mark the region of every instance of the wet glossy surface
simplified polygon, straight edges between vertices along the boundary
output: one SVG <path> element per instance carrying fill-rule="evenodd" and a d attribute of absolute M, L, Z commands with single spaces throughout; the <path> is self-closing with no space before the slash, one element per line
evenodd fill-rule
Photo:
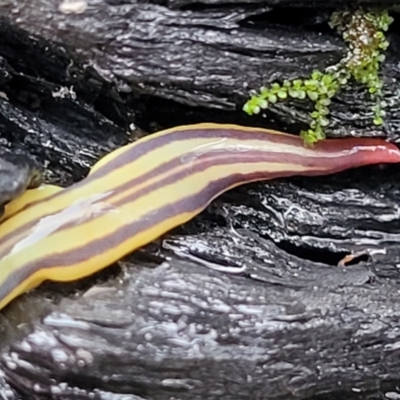
<path fill-rule="evenodd" d="M 367 164 L 400 162 L 400 152 L 395 146 L 376 139 L 327 140 L 311 148 L 306 148 L 300 138 L 282 133 L 230 125 L 201 124 L 178 127 L 152 135 L 111 153 L 96 164 L 87 178 L 68 188 L 52 194 L 53 188 L 42 188 L 28 192 L 9 207 L 0 227 L 0 306 L 4 307 L 14 298 L 46 280 L 73 281 L 94 273 L 118 260 L 125 255 L 150 242 L 197 215 L 217 196 L 230 188 L 249 182 L 298 175 L 325 175 Z"/>

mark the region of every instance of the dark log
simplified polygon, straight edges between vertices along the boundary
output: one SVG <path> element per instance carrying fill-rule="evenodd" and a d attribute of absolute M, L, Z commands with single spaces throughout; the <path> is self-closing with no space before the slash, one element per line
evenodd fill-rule
<path fill-rule="evenodd" d="M 269 125 L 275 120 L 281 127 L 287 126 L 297 132 L 299 123 L 309 122 L 310 105 L 295 102 L 276 105 L 267 115 L 267 120 L 246 118 L 241 109 L 251 89 L 256 89 L 268 82 L 307 76 L 315 69 L 324 68 L 338 61 L 345 52 L 343 40 L 327 26 L 329 12 L 292 9 L 289 16 L 285 8 L 268 5 L 250 4 L 246 6 L 228 2 L 224 7 L 199 9 L 194 2 L 187 10 L 172 10 L 157 4 L 129 1 L 125 2 L 89 1 L 77 1 L 73 4 L 88 4 L 82 14 L 65 14 L 59 10 L 60 2 L 41 0 L 27 1 L 5 0 L 0 5 L 0 15 L 4 16 L 0 28 L 3 44 L 0 50 L 12 67 L 17 67 L 32 79 L 42 77 L 56 85 L 73 86 L 79 98 L 88 102 L 108 100 L 115 104 L 115 99 L 96 99 L 106 81 L 120 92 L 115 95 L 134 107 L 131 112 L 138 114 L 140 105 L 150 97 L 166 99 L 192 106 L 237 112 L 236 120 Z M 384 130 L 372 126 L 369 100 L 365 90 L 356 86 L 340 94 L 332 106 L 332 123 L 328 132 L 332 135 L 390 135 L 397 138 L 399 114 L 398 103 L 398 75 L 397 58 L 399 42 L 397 33 L 394 29 L 390 36 L 391 45 L 383 72 L 387 90 L 388 116 Z M 134 103 L 128 93 L 134 96 L 142 94 Z M 396 1 L 387 1 L 388 5 L 396 6 Z M 27 80 L 18 75 L 19 84 Z M 13 89 L 9 87 L 6 95 L 12 95 Z M 332 7 L 338 3 L 323 2 Z M 20 56 L 21 51 L 27 56 L 23 60 Z M 353 2 L 339 4 L 354 6 Z M 233 118 L 231 112 L 225 118 Z"/>
<path fill-rule="evenodd" d="M 203 215 L 95 277 L 72 284 L 48 284 L 18 299 L 0 313 L 0 397 L 11 399 L 326 399 L 400 398 L 397 387 L 400 377 L 399 338 L 400 197 L 399 168 L 377 166 L 323 178 L 293 179 L 246 186 L 220 197 Z M 296 102 L 270 110 L 265 118 L 251 119 L 239 111 L 250 90 L 270 81 L 302 76 L 339 60 L 345 50 L 341 39 L 326 26 L 331 8 L 350 4 L 344 1 L 192 2 L 177 0 L 163 2 L 91 0 L 82 14 L 59 12 L 59 1 L 31 0 L 0 1 L 0 122 L 1 146 L 31 158 L 45 167 L 47 181 L 67 185 L 82 178 L 98 157 L 130 141 L 134 124 L 150 131 L 169 126 L 200 121 L 231 122 L 276 127 L 297 132 L 307 118 L 308 106 Z M 395 23 L 390 34 L 391 45 L 383 72 L 389 105 L 387 122 L 383 130 L 371 126 L 368 100 L 363 90 L 352 85 L 334 101 L 330 135 L 388 136 L 398 142 L 398 31 Z M 355 254 L 350 266 L 337 268 L 338 263 L 351 253 Z M 366 0 L 358 4 L 377 4 Z M 384 3 L 396 7 L 394 0 Z"/>

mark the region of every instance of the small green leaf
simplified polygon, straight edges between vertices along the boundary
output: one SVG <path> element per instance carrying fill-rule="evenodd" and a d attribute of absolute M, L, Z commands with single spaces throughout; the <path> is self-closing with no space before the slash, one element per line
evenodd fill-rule
<path fill-rule="evenodd" d="M 327 107 L 331 104 L 331 100 L 328 98 L 323 98 L 319 100 L 319 103 L 323 106 Z"/>
<path fill-rule="evenodd" d="M 298 98 L 301 99 L 305 99 L 306 95 L 306 92 L 303 90 L 299 90 L 298 93 Z"/>
<path fill-rule="evenodd" d="M 311 76 L 313 80 L 318 81 L 319 81 L 322 75 L 322 73 L 320 71 L 316 70 L 314 70 Z"/>
<path fill-rule="evenodd" d="M 375 105 L 371 107 L 371 109 L 375 114 L 379 114 L 379 113 L 381 109 L 379 104 L 375 104 Z"/>
<path fill-rule="evenodd" d="M 302 87 L 303 85 L 303 81 L 299 79 L 297 79 L 293 81 L 293 87 L 297 89 L 303 88 Z"/>
<path fill-rule="evenodd" d="M 322 105 L 320 101 L 317 101 L 315 104 L 315 109 L 321 113 L 323 113 L 321 112 L 327 108 L 323 105 L 323 103 Z"/>
<path fill-rule="evenodd" d="M 320 106 L 319 111 L 319 112 L 321 116 L 325 116 L 329 114 L 329 109 L 326 107 Z"/>
<path fill-rule="evenodd" d="M 277 95 L 279 98 L 280 99 L 286 99 L 287 97 L 287 91 L 283 89 L 279 90 L 281 91 L 278 91 Z"/>
<path fill-rule="evenodd" d="M 278 90 L 281 88 L 279 84 L 278 83 L 274 83 L 271 85 L 271 89 Z"/>
<path fill-rule="evenodd" d="M 283 85 L 283 87 L 287 88 L 291 86 L 291 82 L 288 80 L 284 80 Z"/>
<path fill-rule="evenodd" d="M 313 132 L 310 128 L 309 130 L 305 130 L 301 131 L 300 136 L 302 138 L 306 145 L 311 146 L 312 146 L 313 143 L 315 143 Z"/>
<path fill-rule="evenodd" d="M 329 86 L 332 83 L 333 79 L 331 75 L 324 75 L 322 78 L 322 82 L 325 86 Z"/>
<path fill-rule="evenodd" d="M 320 94 L 324 94 L 324 95 L 328 93 L 328 88 L 325 86 L 321 85 L 318 90 L 318 91 Z"/>
<path fill-rule="evenodd" d="M 386 58 L 384 54 L 381 54 L 377 57 L 377 61 L 381 63 L 386 59 L 384 58 Z"/>
<path fill-rule="evenodd" d="M 315 111 L 311 112 L 310 116 L 315 119 L 319 118 L 320 117 L 320 113 L 318 111 Z"/>
<path fill-rule="evenodd" d="M 326 93 L 326 94 L 328 98 L 331 98 L 335 96 L 336 95 L 336 91 L 331 90 Z"/>
<path fill-rule="evenodd" d="M 383 50 L 387 50 L 387 49 L 389 46 L 389 42 L 385 40 L 386 41 L 383 41 L 380 43 L 378 47 Z"/>
<path fill-rule="evenodd" d="M 310 100 L 314 101 L 318 99 L 319 96 L 317 92 L 311 91 L 307 91 L 307 94 L 310 99 Z"/>
<path fill-rule="evenodd" d="M 243 107 L 243 111 L 249 115 L 253 115 L 253 111 L 252 108 L 249 103 L 251 102 L 246 102 Z"/>
<path fill-rule="evenodd" d="M 329 120 L 323 116 L 321 116 L 318 120 L 318 121 L 321 126 L 321 127 L 325 127 L 329 125 Z"/>

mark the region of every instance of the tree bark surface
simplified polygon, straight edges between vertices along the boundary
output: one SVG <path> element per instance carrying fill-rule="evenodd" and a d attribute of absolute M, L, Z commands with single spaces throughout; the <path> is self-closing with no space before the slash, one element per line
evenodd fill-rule
<path fill-rule="evenodd" d="M 225 194 L 193 221 L 92 278 L 72 284 L 47 284 L 15 301 L 0 314 L 0 397 L 7 399 L 329 399 L 400 398 L 397 388 L 400 377 L 399 225 L 400 191 L 399 166 L 375 166 L 321 178 L 295 178 L 245 186 Z M 240 110 L 250 91 L 268 82 L 307 76 L 311 71 L 337 62 L 346 51 L 341 38 L 326 25 L 332 8 L 351 5 L 344 1 L 264 1 L 236 2 L 171 0 L 164 2 L 94 0 L 73 2 L 69 7 L 78 12 L 65 13 L 66 2 L 38 0 L 0 1 L 0 143 L 5 150 L 28 156 L 45 168 L 47 181 L 66 186 L 82 178 L 99 157 L 143 134 L 138 127 L 150 131 L 179 124 L 209 121 L 258 125 L 296 132 L 306 123 L 310 105 L 299 102 L 276 106 L 263 118 L 249 118 Z M 391 44 L 383 70 L 388 105 L 386 123 L 382 129 L 372 126 L 368 98 L 362 89 L 352 84 L 333 101 L 330 136 L 388 136 L 393 142 L 399 142 L 398 61 L 399 38 L 395 23 L 389 35 Z M 337 263 L 353 252 L 356 256 L 352 265 L 341 269 Z M 387 6 L 397 6 L 395 1 L 386 1 Z M 375 2 L 359 1 L 364 7 Z"/>

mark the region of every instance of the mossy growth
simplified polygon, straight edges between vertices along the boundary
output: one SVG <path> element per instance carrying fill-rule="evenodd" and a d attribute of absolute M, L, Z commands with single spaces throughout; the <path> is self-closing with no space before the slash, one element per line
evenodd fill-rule
<path fill-rule="evenodd" d="M 386 11 L 375 11 L 365 12 L 361 10 L 353 12 L 347 11 L 336 12 L 331 16 L 330 27 L 338 29 L 347 45 L 347 51 L 345 57 L 337 64 L 326 68 L 323 72 L 315 71 L 306 79 L 285 80 L 281 83 L 273 83 L 268 87 L 262 87 L 259 93 L 254 93 L 242 109 L 249 115 L 258 114 L 263 109 L 267 109 L 271 104 L 291 98 L 303 100 L 307 99 L 314 103 L 314 109 L 310 114 L 311 120 L 310 127 L 300 133 L 306 144 L 311 144 L 325 138 L 325 129 L 329 124 L 329 106 L 333 97 L 352 79 L 361 84 L 367 86 L 370 95 L 374 101 L 373 110 L 374 114 L 373 123 L 377 126 L 383 124 L 385 103 L 382 99 L 383 95 L 382 91 L 383 83 L 379 75 L 379 68 L 385 57 L 383 52 L 388 48 L 389 44 L 384 34 L 393 20 Z"/>

